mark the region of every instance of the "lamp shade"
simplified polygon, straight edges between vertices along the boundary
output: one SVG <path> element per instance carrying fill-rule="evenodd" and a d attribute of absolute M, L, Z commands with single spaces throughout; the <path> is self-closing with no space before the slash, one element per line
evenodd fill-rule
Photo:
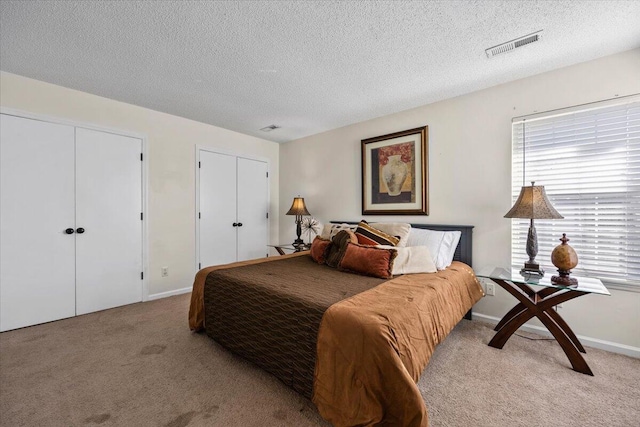
<path fill-rule="evenodd" d="M 533 181 L 530 186 L 523 186 L 519 196 L 511 210 L 504 215 L 505 218 L 547 219 L 563 219 L 562 215 L 556 211 L 547 197 L 544 186 L 535 186 Z"/>
<path fill-rule="evenodd" d="M 286 214 L 287 215 L 294 215 L 299 216 L 306 215 L 310 215 L 305 205 L 304 198 L 300 197 L 295 197 L 292 204 L 291 208 L 289 210 Z"/>

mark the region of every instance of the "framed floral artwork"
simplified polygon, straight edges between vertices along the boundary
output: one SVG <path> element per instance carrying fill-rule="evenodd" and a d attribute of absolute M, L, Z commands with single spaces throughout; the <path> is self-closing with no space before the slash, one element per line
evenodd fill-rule
<path fill-rule="evenodd" d="M 417 128 L 382 136 L 361 140 L 362 156 L 362 215 L 428 215 L 428 126 Z"/>

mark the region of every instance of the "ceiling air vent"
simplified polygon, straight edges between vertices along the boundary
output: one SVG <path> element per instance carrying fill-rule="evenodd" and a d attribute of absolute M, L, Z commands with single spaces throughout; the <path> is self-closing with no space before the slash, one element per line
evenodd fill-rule
<path fill-rule="evenodd" d="M 281 127 L 274 124 L 273 124 L 266 127 L 259 129 L 264 132 L 269 132 L 279 128 Z"/>
<path fill-rule="evenodd" d="M 542 30 L 536 32 L 513 40 L 493 47 L 489 48 L 485 50 L 487 57 L 490 58 L 497 55 L 509 52 L 513 50 L 527 45 L 541 40 L 542 36 Z"/>

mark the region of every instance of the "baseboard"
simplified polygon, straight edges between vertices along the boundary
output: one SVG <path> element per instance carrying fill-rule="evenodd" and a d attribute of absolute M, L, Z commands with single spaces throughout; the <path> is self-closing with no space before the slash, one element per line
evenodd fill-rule
<path fill-rule="evenodd" d="M 600 349 L 636 358 L 640 358 L 640 348 L 612 342 L 579 335 L 577 337 L 584 346 Z M 535 333 L 547 336 L 551 336 L 551 333 L 544 327 L 536 325 L 525 324 L 519 329 L 525 331 Z M 473 318 L 493 324 L 497 324 L 500 320 L 499 318 L 479 313 L 473 311 Z"/>
<path fill-rule="evenodd" d="M 170 291 L 168 291 L 149 295 L 147 301 L 150 301 L 168 297 L 179 295 L 191 292 L 192 290 L 192 286 L 184 288 Z"/>

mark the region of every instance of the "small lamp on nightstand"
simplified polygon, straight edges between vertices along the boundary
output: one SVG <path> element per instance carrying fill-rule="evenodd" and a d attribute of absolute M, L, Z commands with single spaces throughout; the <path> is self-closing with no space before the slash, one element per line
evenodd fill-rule
<path fill-rule="evenodd" d="M 302 229 L 301 231 L 302 216 L 310 215 L 305 205 L 304 198 L 299 196 L 294 198 L 292 205 L 286 215 L 295 215 L 296 230 L 297 234 L 297 239 L 293 243 L 293 247 L 298 247 L 304 245 L 304 242 L 301 238 Z"/>
<path fill-rule="evenodd" d="M 537 236 L 534 224 L 534 219 L 563 219 L 562 215 L 556 211 L 547 197 L 544 186 L 535 186 L 533 181 L 530 186 L 523 186 L 519 196 L 513 207 L 504 217 L 507 218 L 523 218 L 530 219 L 530 224 L 526 246 L 526 251 L 529 259 L 519 273 L 529 277 L 542 277 L 544 272 L 535 260 L 538 250 Z"/>

